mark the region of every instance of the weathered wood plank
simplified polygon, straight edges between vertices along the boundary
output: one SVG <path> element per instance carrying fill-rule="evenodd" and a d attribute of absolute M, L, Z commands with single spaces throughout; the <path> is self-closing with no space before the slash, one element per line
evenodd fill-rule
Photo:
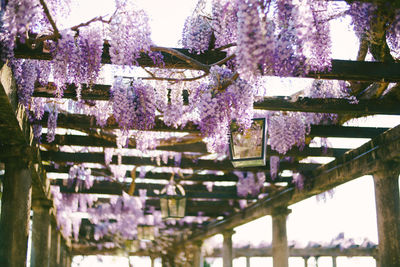
<path fill-rule="evenodd" d="M 338 60 L 332 60 L 332 66 L 331 71 L 315 73 L 309 73 L 306 77 L 322 79 L 356 80 L 361 81 L 373 81 L 400 82 L 400 63 L 394 63 L 370 62 L 360 61 Z M 216 51 L 207 51 L 199 55 L 189 53 L 187 49 L 173 48 L 176 50 L 186 55 L 195 59 L 204 64 L 212 64 L 226 57 L 226 52 Z M 47 60 L 51 60 L 51 55 L 43 53 L 40 47 L 32 50 L 23 44 L 18 44 L 14 52 L 16 58 L 26 58 Z M 166 53 L 162 53 L 164 57 L 164 68 L 189 69 L 194 69 L 194 67 L 186 62 Z M 142 54 L 138 60 L 139 65 L 145 67 L 158 67 L 151 58 L 144 54 Z M 108 53 L 109 49 L 109 45 L 104 45 L 102 59 L 102 63 L 111 63 L 110 58 Z"/>
<path fill-rule="evenodd" d="M 302 97 L 294 99 L 287 97 L 267 97 L 260 101 L 254 103 L 254 108 L 261 110 L 273 110 L 288 111 L 311 112 L 344 114 L 359 115 L 366 115 L 383 114 L 396 115 L 400 114 L 400 107 L 397 102 L 386 99 L 359 100 L 358 103 L 352 103 L 348 99 L 330 98 L 312 98 Z M 94 84 L 90 90 L 85 84 L 82 88 L 81 98 L 89 100 L 109 100 L 110 96 L 109 92 L 111 85 Z M 35 97 L 54 97 L 55 87 L 50 83 L 47 87 L 36 87 L 34 94 Z M 76 99 L 76 86 L 69 84 L 64 92 L 63 98 L 69 98 Z"/>
<path fill-rule="evenodd" d="M 204 64 L 212 64 L 218 62 L 226 57 L 226 52 L 220 51 L 206 51 L 200 54 L 193 53 L 189 53 L 188 49 L 176 48 L 172 48 L 175 50 L 200 62 Z M 15 57 L 18 58 L 24 58 L 46 60 L 52 60 L 51 54 L 42 52 L 42 47 L 39 46 L 37 49 L 31 49 L 25 44 L 21 44 L 19 43 L 14 51 Z M 168 53 L 161 52 L 164 61 L 163 68 L 186 69 L 194 69 L 194 67 L 186 62 Z M 143 67 L 160 67 L 146 54 L 142 52 L 140 56 L 137 60 L 138 64 Z M 103 64 L 111 64 L 111 59 L 109 54 L 109 50 L 110 46 L 108 44 L 104 44 L 103 48 L 102 61 Z"/>
<path fill-rule="evenodd" d="M 51 185 L 59 185 L 61 193 L 78 193 L 99 194 L 122 195 L 122 191 L 128 191 L 130 184 L 126 183 L 122 185 L 114 182 L 106 181 L 95 181 L 93 185 L 90 189 L 86 189 L 83 185 L 82 187 L 67 186 L 67 180 L 59 179 L 51 180 Z M 183 185 L 187 197 L 191 199 L 195 198 L 216 199 L 256 199 L 258 196 L 238 197 L 237 194 L 236 186 L 214 186 L 211 192 L 207 190 L 206 186 L 202 185 Z M 147 189 L 147 197 L 158 197 L 160 196 L 153 191 L 156 190 L 160 191 L 166 186 L 162 184 L 140 183 L 136 183 L 134 195 L 139 197 L 139 189 Z"/>
<path fill-rule="evenodd" d="M 56 135 L 54 141 L 50 144 L 64 145 L 68 145 L 90 147 L 112 147 L 116 148 L 116 143 L 96 137 L 89 136 L 67 135 Z M 336 157 L 341 155 L 349 149 L 328 148 L 314 147 L 305 146 L 302 150 L 296 147 L 288 151 L 284 156 L 299 156 L 303 157 L 308 156 L 312 156 L 319 157 L 317 156 L 328 157 Z M 180 152 L 188 152 L 207 153 L 206 145 L 202 142 L 195 142 L 197 143 L 185 144 L 180 144 L 168 146 L 158 146 L 155 150 L 169 151 Z M 271 147 L 267 146 L 268 155 L 279 155 L 279 153 L 271 149 Z M 49 144 L 46 139 L 45 133 L 42 135 L 43 144 Z M 128 144 L 128 148 L 136 148 L 136 147 Z"/>
<path fill-rule="evenodd" d="M 328 113 L 359 115 L 366 115 L 381 114 L 396 115 L 400 114 L 400 105 L 396 102 L 385 100 L 359 100 L 357 104 L 353 103 L 346 99 L 330 98 L 311 98 L 303 97 L 295 99 L 285 98 L 270 97 L 258 102 L 254 103 L 254 109 L 267 110 L 294 111 L 307 112 Z"/>
<path fill-rule="evenodd" d="M 322 247 L 310 248 L 289 248 L 289 255 L 292 257 L 339 257 L 341 256 L 346 257 L 361 257 L 368 256 L 375 257 L 377 254 L 377 250 L 376 246 L 367 248 L 361 247 L 353 247 L 344 249 L 342 248 Z M 251 248 L 233 248 L 233 254 L 235 258 L 244 257 L 272 257 L 272 247 Z M 99 250 L 97 247 L 83 244 L 73 244 L 72 249 L 73 255 L 111 255 L 116 253 L 116 251 L 112 249 L 108 250 L 107 249 Z M 222 249 L 216 248 L 210 251 L 207 251 L 204 257 L 222 257 Z M 149 256 L 148 252 L 140 250 L 139 251 L 130 253 L 131 256 Z"/>
<path fill-rule="evenodd" d="M 252 171 L 258 172 L 259 171 L 265 171 L 269 170 L 269 162 L 267 162 L 266 166 L 241 168 L 242 169 L 235 169 L 230 160 L 226 159 L 221 161 L 207 160 L 199 159 L 201 160 L 195 160 L 183 157 L 179 166 L 176 165 L 173 159 L 169 159 L 165 164 L 162 160 L 158 166 L 157 161 L 147 157 L 122 156 L 122 164 L 141 166 L 145 165 L 150 166 L 179 167 L 183 169 L 189 168 L 190 169 L 213 170 L 226 170 L 231 171 L 235 170 Z M 64 162 L 85 163 L 83 162 L 104 164 L 104 153 L 71 153 L 65 152 L 41 151 L 42 159 L 45 161 Z M 280 164 L 280 170 L 285 170 L 283 169 L 302 171 L 309 171 L 321 165 L 320 164 L 306 163 L 301 163 L 282 161 Z M 117 156 L 113 156 L 112 160 L 112 164 L 117 164 L 118 161 Z"/>
<path fill-rule="evenodd" d="M 372 257 L 377 255 L 377 250 L 376 246 L 368 248 L 360 247 L 353 247 L 344 249 L 342 248 L 327 247 L 303 248 L 297 248 L 289 247 L 289 257 L 337 257 L 341 256 L 344 257 L 351 257 L 370 256 Z M 262 247 L 260 248 L 234 248 L 234 252 L 235 258 L 244 257 L 272 257 L 272 247 Z M 222 253 L 221 249 L 215 249 L 205 255 L 207 257 L 221 257 Z"/>
<path fill-rule="evenodd" d="M 372 138 L 387 130 L 389 128 L 361 127 L 357 127 L 333 125 L 312 125 L 311 128 L 310 136 L 331 137 L 361 138 Z M 100 128 L 96 123 L 96 119 L 91 116 L 76 114 L 64 114 L 60 113 L 58 116 L 57 126 L 60 128 L 73 129 L 83 129 Z M 165 125 L 161 119 L 157 119 L 155 127 L 151 131 L 180 132 L 185 132 L 200 133 L 196 124 L 188 123 L 184 128 L 172 128 Z M 117 123 L 110 121 L 103 129 L 119 129 Z M 48 113 L 45 113 L 41 122 L 44 127 L 47 127 Z"/>
<path fill-rule="evenodd" d="M 46 134 L 43 134 L 41 139 L 43 144 L 55 144 L 63 146 L 65 145 L 69 146 L 71 145 L 75 146 L 94 147 L 112 147 L 116 148 L 116 141 L 112 142 L 98 137 L 90 136 L 68 135 L 56 135 L 55 139 L 52 143 L 48 143 L 46 139 Z M 167 145 L 163 145 L 157 146 L 155 150 L 182 152 L 207 153 L 206 144 L 202 142 L 197 142 L 193 143 L 183 144 Z M 128 143 L 128 148 L 136 148 L 136 146 Z M 130 142 L 131 143 L 135 142 Z"/>
<path fill-rule="evenodd" d="M 232 172 L 224 172 L 224 174 L 200 174 L 196 173 L 192 174 L 185 174 L 183 180 L 187 181 L 200 182 L 237 182 L 238 178 L 236 174 Z M 151 172 L 147 172 L 143 178 L 157 180 L 170 180 L 172 173 L 170 172 L 153 172 L 149 171 Z M 51 165 L 45 165 L 45 169 L 48 173 L 48 175 L 51 179 L 51 173 L 68 173 L 70 168 L 71 167 L 65 166 L 59 166 L 56 168 Z M 272 183 L 272 182 L 276 183 L 283 182 L 289 183 L 293 180 L 291 176 L 278 177 L 272 180 L 268 170 L 265 174 L 266 178 L 266 182 Z M 90 168 L 92 176 L 96 176 L 105 177 L 113 175 L 110 170 L 103 168 Z M 131 177 L 131 172 L 127 171 L 124 177 Z M 140 176 L 140 172 L 136 170 L 136 177 L 139 178 Z"/>

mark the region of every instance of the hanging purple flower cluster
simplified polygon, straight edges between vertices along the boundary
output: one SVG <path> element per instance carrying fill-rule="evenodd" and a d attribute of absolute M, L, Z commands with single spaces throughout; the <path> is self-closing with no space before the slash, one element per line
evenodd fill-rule
<path fill-rule="evenodd" d="M 391 2 L 383 3 L 379 6 L 375 3 L 352 2 L 348 10 L 348 14 L 351 16 L 354 29 L 355 33 L 360 37 L 365 37 L 369 38 L 371 35 L 371 22 L 379 19 L 383 19 L 387 20 L 386 25 L 386 35 L 388 44 L 395 56 L 398 57 L 400 56 L 400 9 L 396 1 Z M 378 14 L 380 12 L 386 13 L 384 18 L 382 18 L 382 14 Z"/>
<path fill-rule="evenodd" d="M 119 197 L 115 197 L 111 199 L 110 203 L 103 204 L 89 210 L 91 222 L 95 224 L 95 231 L 94 236 L 97 241 L 107 235 L 121 238 L 123 240 L 131 240 L 136 238 L 137 232 L 137 225 L 146 221 L 143 209 L 143 200 L 139 197 L 131 197 L 123 191 L 123 195 Z M 161 225 L 161 213 L 153 211 L 152 222 L 155 225 Z M 110 219 L 114 219 L 116 222 L 110 222 Z"/>
<path fill-rule="evenodd" d="M 117 77 L 114 81 L 114 83 L 110 90 L 111 99 L 113 110 L 113 115 L 118 124 L 121 129 L 126 131 L 133 127 L 133 118 L 135 117 L 134 98 L 133 94 L 130 91 L 128 86 L 123 82 L 122 78 Z"/>
<path fill-rule="evenodd" d="M 270 156 L 270 171 L 271 179 L 274 180 L 276 179 L 279 172 L 279 168 L 280 160 L 279 156 Z"/>
<path fill-rule="evenodd" d="M 79 56 L 81 57 L 80 66 L 82 74 L 82 77 L 75 82 L 91 85 L 96 81 L 100 71 L 101 65 L 101 61 L 103 50 L 103 36 L 100 27 L 95 27 L 95 25 L 90 25 L 92 26 L 83 28 L 79 32 L 79 36 L 77 42 L 79 49 Z"/>
<path fill-rule="evenodd" d="M 396 9 L 394 18 L 392 23 L 390 27 L 387 32 L 387 37 L 388 43 L 391 48 L 393 52 L 395 57 L 399 58 L 400 56 L 400 8 Z"/>
<path fill-rule="evenodd" d="M 70 167 L 69 171 L 68 182 L 68 186 L 70 187 L 74 186 L 76 192 L 77 191 L 82 188 L 86 189 L 90 189 L 93 185 L 94 181 L 94 179 L 91 175 L 91 169 L 87 168 L 86 168 L 82 165 L 75 165 L 71 167 Z"/>
<path fill-rule="evenodd" d="M 370 31 L 370 21 L 371 17 L 373 17 L 377 9 L 377 8 L 374 4 L 370 3 L 358 2 L 354 1 L 356 2 L 351 3 L 348 12 L 352 19 L 352 23 L 354 28 L 355 33 L 360 37 Z"/>
<path fill-rule="evenodd" d="M 14 71 L 15 75 L 18 86 L 18 95 L 19 101 L 26 109 L 27 112 L 30 107 L 32 95 L 33 95 L 35 82 L 37 78 L 37 66 L 36 62 L 29 60 L 24 60 L 21 66 L 21 71 Z"/>
<path fill-rule="evenodd" d="M 87 212 L 88 208 L 92 207 L 95 201 L 97 201 L 97 197 L 92 194 L 69 194 L 61 193 L 59 186 L 51 186 L 51 192 L 53 196 L 54 204 L 57 209 L 56 217 L 57 215 L 57 224 L 64 236 L 69 237 L 73 236 L 75 240 L 78 240 L 80 227 L 82 218 L 73 214 L 78 211 L 83 212 Z"/>
<path fill-rule="evenodd" d="M 43 12 L 38 0 L 9 0 L 7 5 L 6 10 L 3 16 L 3 26 L 4 34 L 8 35 L 8 39 L 13 42 L 18 35 L 20 41 L 24 42 L 27 35 L 26 34 L 30 28 L 31 25 L 35 23 L 38 17 L 38 13 Z M 12 44 L 12 49 L 14 46 Z"/>
<path fill-rule="evenodd" d="M 52 110 L 49 114 L 47 126 L 47 134 L 46 138 L 49 143 L 53 142 L 55 138 L 56 131 L 57 125 L 58 109 L 57 105 L 54 105 Z"/>
<path fill-rule="evenodd" d="M 136 113 L 134 124 L 134 129 L 144 130 L 148 130 L 153 128 L 155 123 L 155 117 L 156 107 L 154 102 L 155 96 L 155 89 L 150 85 L 145 83 L 140 80 L 136 80 L 132 82 L 132 87 L 134 94 L 135 102 L 134 100 L 135 110 L 135 115 Z"/>
<path fill-rule="evenodd" d="M 239 79 L 235 81 L 231 80 L 233 75 L 232 71 L 226 68 L 215 66 L 210 69 L 210 78 L 208 83 L 202 84 L 195 89 L 191 98 L 191 105 L 198 109 L 200 115 L 199 126 L 201 132 L 207 139 L 207 144 L 209 151 L 223 153 L 227 152 L 230 124 L 232 120 L 236 120 L 238 125 L 242 129 L 247 129 L 250 127 L 253 114 L 253 96 L 252 87 L 243 80 Z M 226 88 L 221 88 L 225 83 L 232 83 Z"/>
<path fill-rule="evenodd" d="M 255 75 L 264 74 L 272 74 L 282 76 L 303 75 L 311 71 L 323 71 L 330 68 L 330 45 L 331 47 L 327 3 L 323 1 L 302 0 L 298 2 L 291 0 L 266 1 L 256 0 L 241 1 L 237 0 L 221 3 L 214 1 L 214 15 L 217 16 L 213 25 L 217 42 L 223 43 L 232 42 L 237 38 L 237 45 L 236 52 L 239 72 L 242 78 L 249 79 Z M 231 19 L 225 22 L 223 18 L 229 13 Z M 231 14 L 237 10 L 237 22 L 235 27 L 236 16 Z M 219 40 L 226 39 L 226 41 Z"/>
<path fill-rule="evenodd" d="M 92 28 L 83 29 L 77 37 L 74 32 L 69 30 L 61 31 L 61 37 L 56 44 L 53 45 L 52 52 L 54 60 L 53 61 L 53 75 L 55 84 L 57 88 L 56 93 L 57 97 L 63 97 L 63 92 L 67 83 L 74 83 L 79 89 L 81 83 L 92 84 L 96 80 L 100 70 L 101 64 L 101 59 L 103 44 L 103 37 L 100 31 Z M 80 97 L 80 92 L 77 92 L 78 100 Z"/>
<path fill-rule="evenodd" d="M 289 150 L 295 145 L 301 148 L 305 145 L 305 136 L 309 133 L 312 124 L 328 123 L 335 122 L 337 118 L 337 114 L 326 113 L 296 112 L 278 112 L 271 115 L 268 121 L 268 132 L 271 148 L 275 150 L 281 154 L 285 154 Z M 355 103 L 357 100 L 352 96 L 350 96 L 347 88 L 345 82 L 336 82 L 329 80 L 317 80 L 312 83 L 311 87 L 304 91 L 304 96 L 312 98 L 337 98 L 348 99 L 350 103 Z"/>
<path fill-rule="evenodd" d="M 143 10 L 138 10 L 130 0 L 115 0 L 117 11 L 113 16 L 110 25 L 109 38 L 111 62 L 118 65 L 138 65 L 137 58 L 139 58 L 141 52 L 150 52 L 150 46 L 152 43 L 150 36 L 150 28 L 148 22 L 148 18 L 146 14 Z"/>
<path fill-rule="evenodd" d="M 154 88 L 140 80 L 132 81 L 130 85 L 123 82 L 122 78 L 116 78 L 112 87 L 110 90 L 114 117 L 118 123 L 120 128 L 125 131 L 132 129 L 147 130 L 153 128 L 155 123 L 155 115 L 156 107 L 153 101 L 155 97 L 155 92 Z"/>
<path fill-rule="evenodd" d="M 261 74 L 265 73 L 267 69 L 273 68 L 275 59 L 274 51 L 275 47 L 275 41 L 274 36 L 275 26 L 273 22 L 265 17 L 260 18 L 261 15 L 259 11 L 260 1 L 256 0 L 251 0 L 247 1 L 236 1 L 239 8 L 238 15 L 238 24 L 237 28 L 238 34 L 236 55 L 237 53 L 238 71 L 244 79 L 250 79 L 255 74 Z"/>
<path fill-rule="evenodd" d="M 200 53 L 208 50 L 211 41 L 212 31 L 210 23 L 206 17 L 201 15 L 193 16 L 187 18 L 185 22 L 182 37 L 182 43 L 183 47 L 189 49 L 190 52 L 195 52 L 199 54 Z"/>
<path fill-rule="evenodd" d="M 305 142 L 305 137 L 310 131 L 309 125 L 305 123 L 304 118 L 301 113 L 297 112 L 291 112 L 286 114 L 279 112 L 270 117 L 268 123 L 268 130 L 269 140 L 271 148 L 275 150 L 281 154 L 285 154 L 289 150 L 295 145 L 299 146 L 303 146 Z"/>
<path fill-rule="evenodd" d="M 236 42 L 237 38 L 238 6 L 233 4 L 228 0 L 212 0 L 212 14 L 213 20 L 211 21 L 212 25 L 213 32 L 215 36 L 215 46 L 220 47 Z"/>
<path fill-rule="evenodd" d="M 328 10 L 328 1 L 321 1 L 307 0 L 307 4 L 310 6 L 312 17 L 311 22 L 311 26 L 308 32 L 308 38 L 304 39 L 307 40 L 311 43 L 311 53 L 310 57 L 306 61 L 306 65 L 308 65 L 310 71 L 319 72 L 325 71 L 331 69 L 331 44 L 330 29 L 327 10 Z"/>
<path fill-rule="evenodd" d="M 265 173 L 257 173 L 256 177 L 255 174 L 251 172 L 238 172 L 234 171 L 235 175 L 238 177 L 238 181 L 236 185 L 237 187 L 237 192 L 238 196 L 243 197 L 245 197 L 249 195 L 252 196 L 257 196 L 260 192 L 264 185 L 265 179 Z"/>

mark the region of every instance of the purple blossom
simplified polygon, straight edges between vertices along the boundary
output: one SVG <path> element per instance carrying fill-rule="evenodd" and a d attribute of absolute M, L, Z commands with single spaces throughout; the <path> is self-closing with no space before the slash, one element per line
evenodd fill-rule
<path fill-rule="evenodd" d="M 279 171 L 279 166 L 280 160 L 279 156 L 270 156 L 270 171 L 271 179 L 274 180 L 276 179 Z"/>
<path fill-rule="evenodd" d="M 138 65 L 137 60 L 139 57 L 141 52 L 150 52 L 151 39 L 150 38 L 150 30 L 147 16 L 143 10 L 137 10 L 131 1 L 127 0 L 116 0 L 116 7 L 117 11 L 111 20 L 109 36 L 111 63 L 119 65 Z"/>
<path fill-rule="evenodd" d="M 195 52 L 199 54 L 200 53 L 208 50 L 210 44 L 211 38 L 213 32 L 210 24 L 208 20 L 205 16 L 198 15 L 196 16 L 192 16 L 187 18 L 185 22 L 182 37 L 182 43 L 183 47 L 189 49 L 190 52 Z"/>
<path fill-rule="evenodd" d="M 46 138 L 48 143 L 50 143 L 54 141 L 56 132 L 55 131 L 57 127 L 58 108 L 57 105 L 54 105 L 53 109 L 49 114 L 47 126 L 47 134 Z"/>

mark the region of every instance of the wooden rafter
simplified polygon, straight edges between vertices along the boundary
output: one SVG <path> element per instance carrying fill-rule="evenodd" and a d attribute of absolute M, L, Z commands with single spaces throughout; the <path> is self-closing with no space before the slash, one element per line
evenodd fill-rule
<path fill-rule="evenodd" d="M 330 71 L 318 73 L 310 73 L 305 77 L 327 79 L 351 80 L 366 81 L 375 81 L 398 82 L 400 81 L 400 63 L 362 62 L 363 61 L 332 60 L 332 67 Z M 202 63 L 203 64 L 211 64 L 220 61 L 226 57 L 226 53 L 219 51 L 208 51 L 199 55 L 189 53 L 187 49 L 173 48 L 173 49 Z M 14 52 L 16 58 L 24 58 L 50 60 L 52 55 L 42 52 L 42 47 L 40 46 L 36 49 L 31 49 L 23 44 L 18 44 L 17 48 Z M 164 68 L 191 69 L 196 67 L 168 53 L 162 52 L 164 59 Z M 158 67 L 149 56 L 143 54 L 137 60 L 140 66 L 145 67 Z M 103 50 L 102 63 L 111 63 L 108 51 L 109 51 L 109 47 L 106 43 Z"/>
<path fill-rule="evenodd" d="M 126 165 L 145 166 L 153 166 L 178 167 L 183 169 L 187 168 L 197 170 L 218 170 L 231 171 L 235 170 L 250 171 L 265 171 L 269 170 L 269 162 L 266 166 L 258 167 L 250 167 L 239 169 L 234 168 L 230 160 L 227 159 L 219 161 L 200 159 L 199 160 L 187 158 L 182 158 L 179 166 L 175 164 L 174 160 L 170 159 L 165 164 L 161 161 L 159 165 L 157 163 L 154 159 L 147 157 L 123 156 L 121 163 Z M 65 152 L 43 151 L 41 153 L 43 161 L 63 162 L 88 163 L 95 163 L 104 164 L 104 153 L 73 153 Z M 309 171 L 321 165 L 320 164 L 308 163 L 293 163 L 286 161 L 282 161 L 280 164 L 281 169 L 295 170 L 300 171 Z M 113 156 L 112 161 L 113 165 L 118 163 L 117 156 Z"/>

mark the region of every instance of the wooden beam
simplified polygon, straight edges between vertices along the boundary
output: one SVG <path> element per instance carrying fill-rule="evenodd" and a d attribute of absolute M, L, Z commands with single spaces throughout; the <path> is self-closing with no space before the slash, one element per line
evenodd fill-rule
<path fill-rule="evenodd" d="M 187 181 L 200 182 L 237 182 L 239 177 L 233 172 L 226 172 L 220 175 L 214 174 L 188 174 L 184 176 L 183 180 Z M 170 180 L 172 173 L 170 172 L 153 172 L 149 171 L 151 172 L 147 172 L 143 178 L 147 179 L 162 180 Z M 291 176 L 284 176 L 278 177 L 273 180 L 271 179 L 269 171 L 266 171 L 265 174 L 266 178 L 266 182 L 275 183 L 281 182 L 285 182 L 289 183 L 293 180 Z M 59 166 L 56 168 L 51 165 L 45 165 L 45 168 L 48 173 L 68 173 L 70 168 L 69 166 Z M 105 176 L 111 176 L 113 175 L 110 170 L 107 169 L 91 168 L 91 175 L 104 177 Z M 131 175 L 131 171 L 127 171 L 124 177 L 128 177 Z M 140 178 L 140 172 L 138 170 L 135 177 Z M 180 179 L 180 177 L 175 177 L 176 179 Z M 48 174 L 50 179 L 52 177 Z"/>
<path fill-rule="evenodd" d="M 358 103 L 352 103 L 348 99 L 332 98 L 314 98 L 302 97 L 294 99 L 287 97 L 266 97 L 261 101 L 254 103 L 254 109 L 265 110 L 290 111 L 326 113 L 349 114 L 357 116 L 364 115 L 385 114 L 392 115 L 396 115 L 400 114 L 400 108 L 396 101 L 392 101 L 389 99 L 384 99 L 358 100 Z M 111 86 L 109 85 L 96 84 L 90 89 L 85 85 L 83 85 L 81 98 L 89 100 L 109 100 L 110 98 L 109 91 Z M 36 97 L 46 97 L 50 98 L 54 97 L 55 88 L 51 83 L 46 87 L 36 87 L 33 96 Z M 67 98 L 76 99 L 76 85 L 69 84 L 64 92 L 63 98 Z"/>
<path fill-rule="evenodd" d="M 90 189 L 86 189 L 83 185 L 82 187 L 68 186 L 68 180 L 64 179 L 51 180 L 51 184 L 59 186 L 62 193 L 80 193 L 99 194 L 122 195 L 122 191 L 128 191 L 129 189 L 130 183 L 126 183 L 122 184 L 114 182 L 102 180 L 103 181 L 94 181 L 93 185 Z M 238 197 L 237 194 L 236 186 L 213 186 L 213 190 L 209 193 L 205 185 L 189 185 L 185 184 L 184 187 L 187 197 L 191 199 L 195 198 L 218 199 L 254 199 L 258 196 Z M 153 191 L 156 190 L 161 191 L 165 186 L 165 184 L 143 183 L 135 183 L 135 190 L 134 195 L 139 197 L 139 189 L 147 189 L 147 197 L 158 197 L 160 196 Z"/>
<path fill-rule="evenodd" d="M 305 181 L 305 188 L 302 190 L 297 190 L 293 188 L 289 188 L 271 197 L 267 197 L 249 206 L 243 210 L 221 221 L 211 223 L 203 230 L 196 231 L 187 241 L 201 240 L 224 231 L 226 229 L 230 229 L 264 216 L 270 214 L 274 207 L 278 207 L 293 204 L 333 188 L 339 185 L 364 175 L 370 174 L 378 170 L 384 162 L 396 160 L 400 160 L 400 125 L 387 131 L 361 146 L 346 153 L 337 159 L 314 170 Z"/>
<path fill-rule="evenodd" d="M 97 147 L 112 147 L 116 148 L 116 142 L 112 142 L 98 137 L 90 136 L 68 135 L 56 135 L 55 139 L 52 143 L 48 143 L 46 139 L 46 134 L 43 134 L 41 139 L 43 144 L 55 144 L 63 146 L 66 145 L 81 146 L 90 147 L 88 146 Z M 157 146 L 155 150 L 182 152 L 207 153 L 206 143 L 200 142 L 196 142 L 194 143 L 187 144 L 163 145 Z M 132 145 L 128 145 L 128 148 L 136 148 L 136 146 Z"/>
<path fill-rule="evenodd" d="M 340 257 L 338 256 L 347 257 L 364 257 L 369 256 L 373 257 L 377 255 L 377 249 L 376 245 L 372 247 L 363 247 L 357 246 L 348 248 L 328 247 L 321 246 L 317 247 L 296 248 L 290 247 L 289 252 L 290 257 Z M 267 247 L 253 248 L 249 248 L 245 247 L 241 248 L 234 248 L 234 254 L 235 258 L 244 257 L 272 257 L 272 246 L 265 246 Z M 211 251 L 204 256 L 206 257 L 221 257 L 222 253 L 221 249 L 217 248 Z"/>
<path fill-rule="evenodd" d="M 311 125 L 310 137 L 328 137 L 351 138 L 373 138 L 384 132 L 390 128 L 363 127 L 348 126 L 326 125 Z"/>
<path fill-rule="evenodd" d="M 116 143 L 96 137 L 89 136 L 67 135 L 56 135 L 55 139 L 52 143 L 48 143 L 46 139 L 46 135 L 44 134 L 42 135 L 43 144 L 56 144 L 60 146 L 68 145 L 90 147 L 88 146 L 97 147 L 112 147 L 117 148 Z M 311 147 L 307 146 L 302 149 L 296 147 L 288 151 L 284 156 L 298 156 L 303 157 L 312 156 L 316 157 L 320 156 L 325 157 L 336 157 L 341 155 L 349 149 L 326 148 L 316 147 Z M 180 152 L 188 152 L 207 153 L 206 145 L 202 142 L 195 142 L 197 143 L 185 144 L 180 144 L 168 146 L 158 146 L 155 150 L 169 151 Z M 267 147 L 268 155 L 279 155 L 279 153 L 274 150 L 273 151 L 269 145 Z M 128 145 L 128 148 L 135 148 L 135 146 Z"/>
<path fill-rule="evenodd" d="M 88 116 L 80 114 L 70 114 L 58 113 L 57 127 L 61 128 L 74 129 L 83 129 L 100 128 L 96 123 L 96 119 L 92 116 Z M 156 118 L 155 126 L 151 131 L 174 132 L 188 132 L 199 133 L 197 126 L 191 122 L 187 123 L 185 127 L 181 128 L 176 128 L 170 127 L 164 124 L 164 123 L 160 118 Z M 103 129 L 107 130 L 114 129 L 119 129 L 119 127 L 115 120 L 109 120 L 107 124 Z M 43 116 L 41 123 L 42 126 L 47 127 L 48 113 L 46 112 Z"/>
<path fill-rule="evenodd" d="M 355 116 L 360 115 L 387 114 L 392 115 L 396 115 L 400 114 L 400 107 L 397 102 L 385 100 L 359 100 L 357 104 L 353 103 L 346 99 L 332 98 L 313 98 L 301 97 L 296 99 L 275 97 L 267 97 L 262 101 L 254 103 L 254 109 L 267 110 L 292 111 L 308 112 L 327 113 L 346 114 L 350 114 Z"/>
<path fill-rule="evenodd" d="M 198 161 L 185 157 L 183 157 L 179 166 L 176 165 L 173 159 L 168 159 L 167 163 L 161 162 L 158 164 L 153 158 L 147 157 L 123 156 L 121 163 L 125 165 L 146 166 L 179 167 L 183 169 L 210 170 L 224 170 L 229 171 L 238 170 L 259 172 L 264 170 L 264 172 L 269 170 L 269 162 L 267 162 L 266 166 L 241 168 L 236 170 L 229 159 L 219 161 L 199 159 Z M 104 153 L 73 153 L 65 152 L 41 151 L 41 156 L 44 161 L 64 162 L 85 163 L 83 162 L 104 164 Z M 310 163 L 301 163 L 281 161 L 279 169 L 284 170 L 309 171 L 321 165 L 320 164 Z M 113 156 L 111 164 L 117 164 L 118 160 L 118 156 Z"/>
<path fill-rule="evenodd" d="M 342 126 L 332 125 L 312 125 L 310 136 L 331 137 L 362 138 L 372 138 L 388 129 L 389 128 L 361 127 Z M 74 129 L 81 128 L 79 129 L 101 128 L 96 123 L 95 117 L 78 114 L 67 114 L 59 113 L 58 118 L 57 125 L 59 128 Z M 169 127 L 162 122 L 162 120 L 158 119 L 155 126 L 151 131 L 180 132 L 188 132 L 199 133 L 198 126 L 190 122 L 183 128 L 176 128 Z M 103 129 L 119 129 L 117 123 L 110 121 Z M 41 122 L 44 127 L 47 127 L 48 113 L 45 113 Z"/>
<path fill-rule="evenodd" d="M 332 59 L 332 67 L 330 71 L 324 72 L 308 73 L 306 77 L 322 79 L 352 80 L 377 82 L 381 81 L 392 82 L 400 82 L 400 63 L 369 62 L 361 61 L 337 60 Z M 219 51 L 207 51 L 198 55 L 189 53 L 187 49 L 173 48 L 181 53 L 199 61 L 204 64 L 212 64 L 226 57 L 226 53 Z M 51 60 L 51 55 L 42 52 L 42 46 L 35 49 L 28 48 L 26 44 L 18 44 L 14 52 L 16 58 L 24 58 L 48 60 Z M 191 69 L 195 68 L 186 62 L 171 55 L 166 53 L 162 53 L 164 57 L 164 68 Z M 137 59 L 140 66 L 145 67 L 160 67 L 155 65 L 152 59 L 145 54 L 141 54 L 140 58 Z M 109 45 L 104 45 L 102 60 L 102 63 L 111 63 L 110 58 L 108 53 L 109 49 Z"/>
<path fill-rule="evenodd" d="M 172 48 L 182 54 L 198 61 L 203 64 L 209 65 L 218 62 L 226 57 L 226 52 L 220 51 L 206 51 L 200 54 L 193 53 L 189 53 L 189 49 L 176 48 Z M 14 52 L 15 58 L 24 58 L 46 60 L 52 60 L 50 53 L 43 53 L 43 47 L 39 45 L 37 49 L 32 49 L 27 46 L 25 42 L 25 44 L 18 43 Z M 189 64 L 185 61 L 169 54 L 170 53 L 161 52 L 163 59 L 164 64 L 163 64 L 162 68 L 185 69 L 195 69 L 194 66 Z M 155 64 L 151 58 L 145 53 L 141 53 L 140 57 L 136 59 L 138 63 L 141 67 L 160 67 L 159 65 Z M 108 44 L 104 44 L 103 48 L 102 61 L 103 64 L 111 64 L 111 59 L 109 54 L 109 50 L 110 46 Z"/>

